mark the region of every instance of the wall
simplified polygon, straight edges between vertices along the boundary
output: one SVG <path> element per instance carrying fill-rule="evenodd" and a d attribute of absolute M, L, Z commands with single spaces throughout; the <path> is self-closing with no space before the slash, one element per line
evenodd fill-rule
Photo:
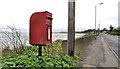
<path fill-rule="evenodd" d="M 75 54 L 79 54 L 80 52 L 80 50 L 82 50 L 87 46 L 95 39 L 94 36 L 94 35 L 90 36 L 82 37 L 75 39 Z M 62 43 L 62 45 L 63 53 L 67 54 L 67 40 L 63 40 Z"/>

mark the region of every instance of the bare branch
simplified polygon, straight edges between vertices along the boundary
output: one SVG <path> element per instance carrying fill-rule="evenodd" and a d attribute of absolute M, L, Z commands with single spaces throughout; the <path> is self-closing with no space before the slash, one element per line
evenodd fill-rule
<path fill-rule="evenodd" d="M 9 46 L 9 47 L 12 46 L 13 46 L 13 47 L 16 51 L 17 53 L 17 48 L 21 47 L 19 48 L 23 49 L 25 44 L 26 44 L 28 40 L 26 35 L 21 35 L 25 33 L 21 33 L 20 29 L 17 29 L 14 24 L 13 26 L 12 26 L 7 26 L 8 30 L 7 28 L 6 31 L 2 31 L 2 33 L 1 31 L 3 39 L 1 40 L 0 40 L 2 45 L 5 46 L 2 48 Z"/>

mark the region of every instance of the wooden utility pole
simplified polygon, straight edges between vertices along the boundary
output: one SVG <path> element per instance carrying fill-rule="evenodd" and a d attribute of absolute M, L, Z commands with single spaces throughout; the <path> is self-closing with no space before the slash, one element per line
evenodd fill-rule
<path fill-rule="evenodd" d="M 75 0 L 69 0 L 68 5 L 68 35 L 67 48 L 67 54 L 70 56 L 74 57 L 75 41 Z"/>

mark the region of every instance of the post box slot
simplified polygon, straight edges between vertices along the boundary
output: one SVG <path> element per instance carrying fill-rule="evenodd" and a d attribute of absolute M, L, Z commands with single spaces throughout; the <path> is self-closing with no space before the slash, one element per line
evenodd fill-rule
<path fill-rule="evenodd" d="M 47 19 L 52 21 L 53 18 L 49 17 L 47 17 Z"/>

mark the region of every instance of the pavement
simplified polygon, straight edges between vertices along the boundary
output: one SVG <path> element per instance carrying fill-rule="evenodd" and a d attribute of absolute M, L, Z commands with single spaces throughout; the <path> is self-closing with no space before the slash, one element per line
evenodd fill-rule
<path fill-rule="evenodd" d="M 78 66 L 83 67 L 114 67 L 118 68 L 120 64 L 118 63 L 118 59 L 116 57 L 113 52 L 108 45 L 106 41 L 103 37 L 101 33 L 99 36 L 97 36 L 96 40 L 90 43 L 84 50 L 84 55 L 82 56 L 81 57 L 80 65 Z"/>

